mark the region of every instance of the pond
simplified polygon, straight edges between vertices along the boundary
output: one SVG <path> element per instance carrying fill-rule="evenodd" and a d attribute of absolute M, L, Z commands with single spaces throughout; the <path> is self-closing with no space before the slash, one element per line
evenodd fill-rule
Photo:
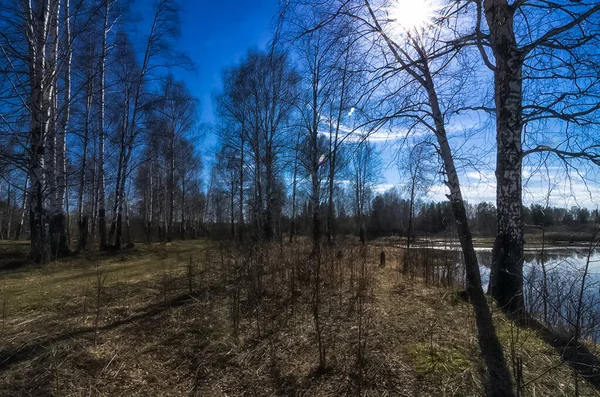
<path fill-rule="evenodd" d="M 581 245 L 545 246 L 543 252 L 540 246 L 529 246 L 525 248 L 523 273 L 524 285 L 524 297 L 527 310 L 533 315 L 558 329 L 571 333 L 578 323 L 583 335 L 596 341 L 600 340 L 600 250 L 587 247 Z M 457 242 L 437 241 L 417 242 L 413 247 L 422 257 L 433 257 L 437 259 L 428 261 L 432 280 L 442 279 L 451 273 L 453 278 L 463 284 L 465 279 L 461 248 Z M 475 248 L 479 264 L 483 288 L 487 290 L 492 259 L 492 248 L 479 244 Z"/>
<path fill-rule="evenodd" d="M 544 262 L 542 262 L 542 249 L 540 246 L 526 247 L 524 251 L 524 278 L 528 273 L 537 271 L 535 269 L 542 270 L 542 264 L 544 264 L 548 272 L 559 271 L 569 272 L 574 271 L 583 272 L 588 258 L 589 247 L 580 245 L 567 245 L 563 246 L 550 246 L 544 247 Z M 447 242 L 435 240 L 427 243 L 418 242 L 411 247 L 415 249 L 423 249 L 452 252 L 456 255 L 448 255 L 454 258 L 458 265 L 462 265 L 462 254 L 460 246 L 458 242 Z M 490 268 L 492 260 L 492 248 L 483 246 L 474 246 L 480 267 L 480 271 L 484 288 L 486 288 L 489 281 Z M 588 269 L 588 278 L 592 281 L 600 279 L 600 249 L 593 249 L 590 257 Z"/>

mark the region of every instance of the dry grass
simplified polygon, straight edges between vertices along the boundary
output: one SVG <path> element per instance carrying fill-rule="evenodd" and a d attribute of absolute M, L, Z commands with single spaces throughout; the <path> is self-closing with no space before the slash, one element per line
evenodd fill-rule
<path fill-rule="evenodd" d="M 388 267 L 378 268 L 379 248 L 368 251 L 366 271 L 371 282 L 358 301 L 357 281 L 349 282 L 349 260 L 358 263 L 356 248 L 344 251 L 344 258 L 331 261 L 332 268 L 325 267 L 321 314 L 324 324 L 328 363 L 326 371 L 315 371 L 318 361 L 309 285 L 299 285 L 292 304 L 285 290 L 290 279 L 285 267 L 306 256 L 305 247 L 288 247 L 271 258 L 273 266 L 283 271 L 264 274 L 266 291 L 257 307 L 243 298 L 238 339 L 232 334 L 230 267 L 221 262 L 221 252 L 198 242 L 183 242 L 165 246 L 142 247 L 114 256 L 80 257 L 42 267 L 0 273 L 0 289 L 7 302 L 0 333 L 0 396 L 85 395 L 167 396 L 172 395 L 221 396 L 481 396 L 484 372 L 478 352 L 474 320 L 470 306 L 449 289 L 423 286 L 421 282 L 401 279 L 396 270 L 400 253 L 387 248 Z M 573 379 L 567 366 L 561 365 L 559 355 L 529 331 L 517 331 L 506 318 L 496 313 L 497 326 L 510 361 L 512 341 L 523 362 L 527 396 L 572 396 Z M 102 290 L 97 335 L 94 326 L 98 274 L 107 276 Z M 194 259 L 193 294 L 188 293 L 187 267 L 191 255 Z M 364 342 L 364 361 L 357 361 L 357 345 Z M 582 396 L 593 396 L 599 393 L 584 385 Z M 337 276 L 344 281 L 331 282 Z"/>

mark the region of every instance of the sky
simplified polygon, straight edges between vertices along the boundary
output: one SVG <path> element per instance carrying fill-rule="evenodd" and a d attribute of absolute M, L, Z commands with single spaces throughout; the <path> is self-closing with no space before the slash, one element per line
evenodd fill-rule
<path fill-rule="evenodd" d="M 201 100 L 203 122 L 214 123 L 211 94 L 220 89 L 222 81 L 221 74 L 223 69 L 240 61 L 250 47 L 264 48 L 270 39 L 271 21 L 277 10 L 277 0 L 183 0 L 181 49 L 185 51 L 193 60 L 198 70 L 186 80 L 190 88 Z"/>
<path fill-rule="evenodd" d="M 179 71 L 175 73 L 177 77 L 185 80 L 192 93 L 201 100 L 201 122 L 210 124 L 215 122 L 212 100 L 213 93 L 219 92 L 222 86 L 222 70 L 234 65 L 240 61 L 250 48 L 266 48 L 272 36 L 274 17 L 277 12 L 277 0 L 222 0 L 218 1 L 200 0 L 182 0 L 182 16 L 181 37 L 179 42 L 180 50 L 185 52 L 194 62 L 196 71 L 191 72 Z M 374 141 L 381 152 L 383 166 L 383 177 L 379 190 L 383 190 L 400 184 L 397 168 L 394 163 L 395 139 L 382 132 Z M 208 133 L 203 142 L 202 152 L 206 160 L 210 160 L 217 141 L 215 136 Z M 152 0 L 137 0 L 138 9 L 144 16 L 151 11 Z"/>
<path fill-rule="evenodd" d="M 212 103 L 212 95 L 220 91 L 222 84 L 222 71 L 240 61 L 251 47 L 265 49 L 271 37 L 274 17 L 277 11 L 277 0 L 181 0 L 183 10 L 182 15 L 181 37 L 178 43 L 179 49 L 187 54 L 195 64 L 195 70 L 191 72 L 181 71 L 174 72 L 176 78 L 184 80 L 193 94 L 201 100 L 201 124 L 211 124 L 215 122 Z M 551 187 L 551 205 L 565 206 L 582 205 L 592 208 L 596 207 L 593 197 L 600 197 L 600 189 L 597 185 L 587 186 L 580 181 L 559 177 L 559 182 L 550 187 L 539 176 L 527 181 L 524 196 L 525 203 L 543 202 Z M 494 137 L 490 131 L 466 150 L 477 149 L 479 145 L 489 149 L 483 159 L 487 166 L 480 168 L 480 172 L 466 168 L 462 171 L 461 180 L 465 197 L 469 202 L 495 201 L 495 179 L 493 171 L 493 151 Z M 377 190 L 381 192 L 393 187 L 405 187 L 395 162 L 399 139 L 403 134 L 391 134 L 381 131 L 372 140 L 381 153 L 382 177 Z M 209 132 L 202 143 L 201 151 L 205 160 L 207 170 L 217 143 L 216 137 Z M 153 0 L 137 0 L 135 4 L 136 9 L 144 17 L 151 14 Z M 428 198 L 441 201 L 445 199 L 445 186 L 439 182 L 428 193 Z M 461 139 L 461 125 L 453 125 L 448 129 L 456 131 L 456 147 L 463 146 Z M 560 168 L 552 171 L 560 175 Z M 528 171 L 526 166 L 524 172 L 526 178 Z"/>
<path fill-rule="evenodd" d="M 181 36 L 178 41 L 179 50 L 189 56 L 194 63 L 194 71 L 173 70 L 175 77 L 185 81 L 192 94 L 200 100 L 201 122 L 207 124 L 215 123 L 211 96 L 222 88 L 222 70 L 234 65 L 240 61 L 250 48 L 264 48 L 270 40 L 272 20 L 277 10 L 277 0 L 180 0 L 181 8 Z M 143 30 L 153 11 L 153 0 L 135 0 L 135 10 L 143 18 L 138 30 Z M 204 142 L 204 146 L 214 146 L 216 139 L 209 135 Z"/>

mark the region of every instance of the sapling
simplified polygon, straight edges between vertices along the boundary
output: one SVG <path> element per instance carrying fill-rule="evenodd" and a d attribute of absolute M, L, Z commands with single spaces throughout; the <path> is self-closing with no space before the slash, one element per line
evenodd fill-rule
<path fill-rule="evenodd" d="M 105 286 L 107 275 L 102 270 L 98 264 L 96 270 L 96 281 L 95 285 L 96 289 L 96 310 L 94 324 L 94 347 L 98 346 L 97 345 L 97 341 L 99 329 L 99 323 L 102 307 L 102 297 Z"/>

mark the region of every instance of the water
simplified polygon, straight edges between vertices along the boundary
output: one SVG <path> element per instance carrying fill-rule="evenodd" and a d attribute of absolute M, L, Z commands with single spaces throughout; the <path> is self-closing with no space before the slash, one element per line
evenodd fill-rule
<path fill-rule="evenodd" d="M 524 299 L 527 310 L 533 315 L 541 319 L 545 318 L 548 324 L 557 329 L 572 333 L 579 319 L 582 336 L 600 342 L 600 301 L 600 249 L 593 249 L 588 259 L 589 247 L 581 246 L 546 246 L 542 255 L 541 247 L 527 247 L 525 250 L 523 272 L 524 286 Z M 457 282 L 464 282 L 464 267 L 459 243 L 446 243 L 442 241 L 435 241 L 428 244 L 417 244 L 413 247 L 417 250 L 432 250 L 454 265 Z M 479 246 L 475 248 L 479 264 L 483 288 L 487 289 L 492 259 L 492 248 Z M 544 294 L 544 284 L 547 292 Z M 544 267 L 546 275 L 544 279 Z"/>
<path fill-rule="evenodd" d="M 585 267 L 588 255 L 589 247 L 572 245 L 574 246 L 553 246 L 545 247 L 544 252 L 544 261 L 547 271 L 551 272 L 556 270 L 565 272 L 576 271 L 583 271 Z M 489 281 L 490 268 L 492 260 L 492 247 L 475 247 L 482 279 L 482 283 L 486 288 Z M 524 276 L 533 269 L 539 269 L 541 272 L 542 264 L 542 252 L 541 247 L 526 247 L 524 251 Z M 431 249 L 439 251 L 445 251 L 457 254 L 461 252 L 461 248 L 458 242 L 452 242 L 434 241 L 427 245 L 420 243 L 415 244 L 412 248 L 417 249 Z M 600 281 L 600 249 L 594 249 L 590 258 L 587 277 L 591 280 Z M 462 259 L 460 256 L 455 258 L 457 265 L 462 265 Z"/>

